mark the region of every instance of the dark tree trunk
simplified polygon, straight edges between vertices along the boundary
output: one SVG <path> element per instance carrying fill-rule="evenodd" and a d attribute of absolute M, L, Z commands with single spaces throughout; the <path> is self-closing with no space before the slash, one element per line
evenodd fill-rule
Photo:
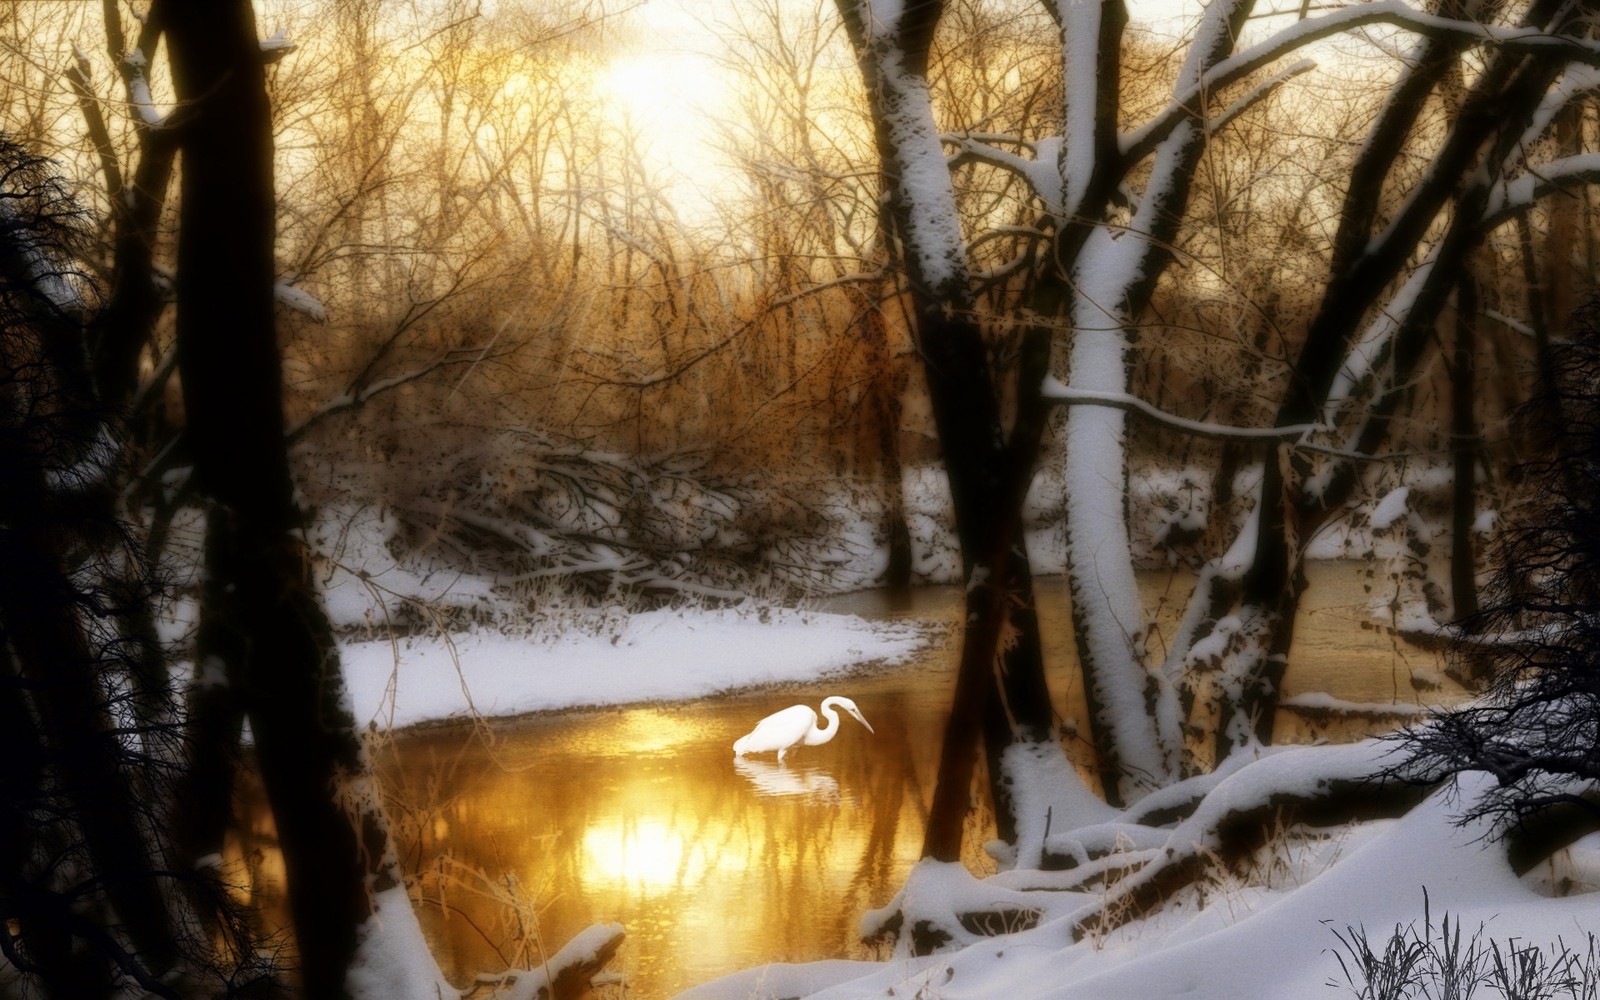
<path fill-rule="evenodd" d="M 1013 433 L 1007 436 L 1001 414 L 1001 393 L 983 336 L 975 318 L 964 266 L 953 263 L 942 277 L 922 272 L 928 248 L 914 248 L 919 196 L 901 183 L 917 153 L 899 146 L 888 109 L 909 96 L 892 88 L 925 88 L 929 51 L 943 7 L 938 0 L 905 9 L 886 36 L 854 0 L 839 0 L 839 7 L 862 70 L 872 110 L 890 224 L 900 243 L 913 310 L 912 333 L 923 367 L 952 496 L 966 588 L 966 615 L 955 697 L 942 745 L 939 772 L 924 841 L 924 856 L 942 861 L 958 861 L 980 737 L 994 762 L 1011 743 L 1055 738 L 1022 529 L 1022 506 L 1045 414 L 1036 393 L 1040 347 L 1048 359 L 1048 338 L 1027 337 L 1024 366 L 1033 365 L 1033 395 L 1020 403 Z M 1001 830 L 1011 831 L 1013 820 L 997 767 L 990 768 Z M 881 73 L 880 58 L 899 61 L 895 74 Z"/>
<path fill-rule="evenodd" d="M 896 377 L 897 367 L 889 349 L 887 325 L 881 312 L 882 288 L 872 287 L 860 308 L 858 325 L 866 348 L 867 363 L 872 366 L 871 398 L 868 410 L 876 430 L 874 445 L 878 456 L 877 468 L 884 498 L 884 524 L 887 536 L 888 560 L 882 583 L 893 591 L 909 587 L 912 570 L 912 553 L 909 529 L 905 512 L 899 443 L 900 419 L 900 379 Z"/>
<path fill-rule="evenodd" d="M 1411 194 L 1402 213 L 1374 237 L 1376 207 L 1367 200 L 1347 198 L 1336 239 L 1330 280 L 1309 328 L 1276 421 L 1278 427 L 1315 422 L 1365 314 L 1396 275 L 1446 202 L 1459 195 L 1448 234 L 1436 254 L 1432 276 L 1409 310 L 1403 330 L 1395 335 L 1393 385 L 1362 419 L 1358 452 L 1373 449 L 1382 439 L 1408 377 L 1425 347 L 1425 337 L 1453 285 L 1449 281 L 1481 235 L 1479 223 L 1489 196 L 1487 185 L 1471 184 L 1463 195 L 1460 184 L 1480 162 L 1493 178 L 1558 69 L 1554 62 L 1503 50 L 1495 53 L 1462 103 L 1426 180 Z M 1297 488 L 1313 474 L 1308 456 L 1280 453 L 1279 460 L 1266 462 L 1261 490 L 1262 508 L 1255 556 L 1244 580 L 1242 603 L 1270 615 L 1271 653 L 1286 654 L 1301 585 L 1297 585 L 1302 544 L 1354 484 L 1354 468 L 1347 465 L 1319 497 L 1303 498 Z M 1364 160 L 1383 153 L 1381 180 L 1417 116 L 1408 83 L 1398 90 L 1374 129 L 1355 174 L 1360 179 L 1371 168 Z M 1262 658 L 1259 678 L 1246 683 L 1238 709 L 1253 719 L 1257 738 L 1268 743 L 1272 736 L 1283 665 L 1278 659 Z M 1560 7 L 1559 0 L 1537 0 L 1524 23 L 1545 28 Z M 1451 66 L 1426 56 L 1412 74 L 1428 74 L 1435 85 Z M 1430 43 L 1453 56 L 1449 42 Z"/>
<path fill-rule="evenodd" d="M 107 903 L 133 949 L 130 955 L 92 924 L 65 894 L 55 901 L 58 863 L 24 876 L 27 865 L 6 871 L 28 894 L 34 912 L 22 921 L 47 986 L 64 994 L 102 979 L 103 959 L 114 946 L 127 974 L 153 981 L 179 962 L 180 938 L 160 885 L 164 867 L 156 858 L 151 814 L 134 794 L 134 771 L 116 730 L 104 673 L 110 657 L 90 639 L 89 621 L 116 613 L 105 593 L 93 593 L 78 582 L 117 530 L 109 515 L 113 493 L 108 474 L 92 456 L 97 437 L 104 432 L 93 395 L 77 304 L 53 263 L 61 230 L 52 228 L 51 216 L 72 211 L 36 163 L 9 145 L 4 148 L 6 195 L 0 226 L 0 531 L 0 655 L 6 659 L 3 691 L 8 768 L 15 769 L 17 794 L 46 796 L 8 800 L 4 848 L 8 859 L 27 850 L 35 835 L 81 840 L 82 853 L 70 892 Z M 28 810 L 39 808 L 63 821 L 48 833 L 26 830 Z M 91 942 L 99 957 L 78 961 L 72 939 Z"/>
<path fill-rule="evenodd" d="M 276 341 L 273 291 L 274 199 L 271 121 L 253 11 L 246 0 L 170 0 L 166 25 L 175 91 L 187 108 L 182 145 L 182 209 L 177 268 L 177 335 L 189 440 L 199 487 L 213 501 L 207 568 L 231 602 L 210 612 L 237 631 L 236 638 L 219 646 L 238 659 L 225 667 L 254 735 L 256 757 L 283 851 L 304 996 L 340 998 L 360 925 L 373 912 L 370 892 L 394 885 L 387 831 L 375 803 L 341 802 L 338 796 L 369 771 L 348 709 L 331 630 L 315 593 L 309 554 L 299 534 L 285 445 L 280 364 Z M 225 738 L 233 731 L 225 710 L 216 732 Z"/>
<path fill-rule="evenodd" d="M 1451 578 L 1452 616 L 1458 621 L 1470 620 L 1479 610 L 1473 540 L 1473 527 L 1476 517 L 1476 476 L 1478 440 L 1473 401 L 1476 378 L 1476 335 L 1478 303 L 1476 278 L 1464 272 L 1457 285 L 1454 357 L 1450 372 L 1452 411 L 1451 440 L 1453 463 Z"/>
<path fill-rule="evenodd" d="M 0 632 L 15 655 L 41 725 L 43 745 L 61 797 L 85 843 L 94 874 L 134 946 L 138 963 L 157 978 L 172 968 L 178 959 L 177 935 L 158 881 L 159 866 L 148 830 L 132 794 L 133 785 L 109 711 L 99 663 L 78 618 L 81 593 L 70 578 L 63 555 L 61 530 L 49 510 L 42 467 L 15 453 L 0 460 L 10 469 L 0 494 Z"/>
<path fill-rule="evenodd" d="M 154 248 L 158 224 L 164 207 L 176 151 L 171 133 L 144 133 L 141 143 L 141 157 L 133 177 L 132 188 L 113 200 L 118 204 L 111 297 L 106 308 L 96 320 L 93 341 L 96 381 L 104 403 L 114 408 L 127 404 L 138 385 L 139 355 L 149 342 L 164 305 L 154 282 Z"/>
<path fill-rule="evenodd" d="M 959 861 L 963 824 L 969 807 L 975 755 L 980 733 L 984 738 L 1000 836 L 1005 839 L 1015 830 L 1010 804 L 999 780 L 998 760 L 1006 747 L 1017 741 L 1052 739 L 1054 733 L 1029 565 L 1023 545 L 1022 505 L 1027 481 L 999 430 L 998 406 L 981 338 L 974 324 L 931 309 L 918 316 L 918 337 L 954 502 L 957 530 L 967 587 L 962 651 L 953 706 L 941 749 L 940 767 L 924 843 L 924 856 L 943 861 Z"/>
<path fill-rule="evenodd" d="M 83 1000 L 110 995 L 113 979 L 107 959 L 74 943 L 70 897 L 46 883 L 50 874 L 40 870 L 39 857 L 56 853 L 60 845 L 47 846 L 40 841 L 63 833 L 59 825 L 42 822 L 46 792 L 45 767 L 48 751 L 24 692 L 26 683 L 16 671 L 12 656 L 0 640 L 0 753 L 8 764 L 0 773 L 0 898 L 4 898 L 11 927 L 0 938 L 6 960 L 16 969 L 32 974 L 50 997 L 66 1000 Z"/>

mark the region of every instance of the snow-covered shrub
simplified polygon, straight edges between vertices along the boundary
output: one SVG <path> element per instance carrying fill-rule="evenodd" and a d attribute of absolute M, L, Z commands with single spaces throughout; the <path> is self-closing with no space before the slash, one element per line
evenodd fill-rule
<path fill-rule="evenodd" d="M 548 580 L 561 580 L 569 600 L 581 594 L 591 603 L 684 597 L 735 601 L 748 595 L 835 592 L 870 585 L 881 570 L 883 504 L 877 484 L 844 478 L 814 479 L 781 470 L 762 476 L 729 473 L 693 456 L 633 457 L 587 448 L 526 428 L 487 429 L 451 423 L 414 429 L 379 463 L 337 444 L 305 449 L 307 500 L 318 512 L 312 534 L 337 622 L 342 625 L 417 624 L 423 619 L 515 622 L 535 612 Z"/>

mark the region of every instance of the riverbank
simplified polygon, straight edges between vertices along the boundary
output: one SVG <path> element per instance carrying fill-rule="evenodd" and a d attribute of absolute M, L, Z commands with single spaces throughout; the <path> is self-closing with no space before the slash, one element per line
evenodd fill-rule
<path fill-rule="evenodd" d="M 503 717 L 570 709 L 693 699 L 783 684 L 812 682 L 906 662 L 943 634 L 939 628 L 913 619 L 869 620 L 857 615 L 751 605 L 723 608 L 681 607 L 626 614 L 589 616 L 584 628 L 521 634 L 492 629 L 340 643 L 344 672 L 358 724 L 388 729 L 477 717 Z"/>

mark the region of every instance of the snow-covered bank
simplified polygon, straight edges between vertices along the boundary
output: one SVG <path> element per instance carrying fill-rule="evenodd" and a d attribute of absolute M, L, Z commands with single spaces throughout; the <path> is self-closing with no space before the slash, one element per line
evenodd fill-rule
<path fill-rule="evenodd" d="M 931 640 L 929 628 L 916 622 L 868 620 L 855 616 L 790 609 L 662 609 L 597 621 L 589 631 L 521 636 L 491 630 L 372 641 L 347 641 L 340 649 L 358 723 L 395 727 L 468 715 L 503 716 L 567 708 L 695 698 L 742 688 L 817 680 L 870 663 L 903 663 Z"/>
<path fill-rule="evenodd" d="M 1034 908 L 1043 919 L 1032 929 L 980 939 L 958 950 L 873 963 L 824 962 L 758 967 L 688 990 L 678 1000 L 763 1000 L 801 996 L 814 1000 L 878 997 L 938 997 L 944 1000 L 1295 1000 L 1354 995 L 1340 974 L 1340 938 L 1360 928 L 1380 953 L 1396 927 L 1437 940 L 1443 916 L 1487 949 L 1491 939 L 1508 952 L 1535 948 L 1548 955 L 1552 944 L 1584 955 L 1597 925 L 1594 894 L 1551 899 L 1535 877 L 1518 878 L 1482 822 L 1461 823 L 1458 795 L 1441 790 L 1402 818 L 1356 826 L 1282 870 L 1281 883 L 1250 887 L 1221 876 L 1202 891 L 1203 908 L 1179 904 L 1100 936 L 1073 942 L 1073 919 L 1097 901 L 1096 892 L 1009 892 L 1002 878 L 976 880 L 957 865 L 940 866 L 914 875 L 905 892 L 919 892 L 923 908 L 998 907 L 1008 903 Z M 1470 774 L 1456 792 L 1469 799 L 1483 790 L 1490 778 Z M 1596 839 L 1591 836 L 1570 851 L 1593 857 Z M 1020 873 L 1042 884 L 1053 873 Z M 1500 997 L 1500 991 L 1483 989 L 1478 996 Z"/>

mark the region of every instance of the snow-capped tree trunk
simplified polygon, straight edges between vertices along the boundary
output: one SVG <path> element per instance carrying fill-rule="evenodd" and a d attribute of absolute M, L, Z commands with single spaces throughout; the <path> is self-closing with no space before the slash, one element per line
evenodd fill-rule
<path fill-rule="evenodd" d="M 1124 396 L 1128 391 L 1133 332 L 1168 261 L 1208 134 L 1204 102 L 1194 104 L 1157 149 L 1154 168 L 1131 225 L 1099 224 L 1077 237 L 1082 219 L 1108 215 L 1110 188 L 1122 172 L 1116 138 L 1118 51 L 1126 15 L 1119 0 L 1101 4 L 1063 5 L 1062 22 L 1066 68 L 1067 133 L 1060 158 L 1065 214 L 1060 223 L 1070 260 L 1071 313 L 1070 390 Z M 1120 804 L 1176 779 L 1182 772 L 1183 740 L 1177 677 L 1146 668 L 1143 611 L 1134 576 L 1132 544 L 1127 519 L 1127 449 L 1124 411 L 1105 406 L 1070 405 L 1066 425 L 1066 523 L 1074 631 L 1084 676 L 1090 726 L 1107 800 Z M 1211 3 L 1175 86 L 1178 99 L 1199 87 L 1206 74 L 1229 55 L 1253 0 Z"/>
<path fill-rule="evenodd" d="M 1001 780 L 1000 756 L 1012 743 L 1035 743 L 1060 756 L 1043 666 L 1030 570 L 1023 543 L 1022 506 L 1045 417 L 1037 389 L 1044 370 L 1034 371 L 1031 392 L 1019 403 L 1010 436 L 1006 433 L 995 375 L 981 331 L 974 317 L 965 247 L 949 172 L 933 113 L 927 79 L 928 54 L 943 6 L 936 2 L 892 7 L 859 0 L 838 0 L 866 84 L 890 215 L 899 240 L 913 308 L 913 334 L 923 366 L 953 498 L 966 587 L 966 616 L 956 695 L 942 745 L 940 770 L 924 844 L 924 855 L 943 861 L 959 860 L 964 819 L 968 811 L 977 739 L 984 734 L 1000 837 L 1012 841 L 1017 825 L 1011 784 Z"/>

